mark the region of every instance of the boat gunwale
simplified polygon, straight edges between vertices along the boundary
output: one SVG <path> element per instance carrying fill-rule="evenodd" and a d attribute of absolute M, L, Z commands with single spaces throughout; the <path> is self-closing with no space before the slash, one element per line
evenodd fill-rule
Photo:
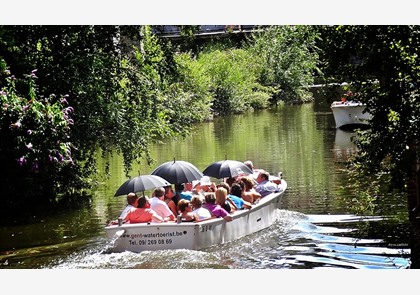
<path fill-rule="evenodd" d="M 366 104 L 364 104 L 360 102 L 347 103 L 337 102 L 333 102 L 330 107 L 331 108 L 347 108 L 366 107 Z"/>
<path fill-rule="evenodd" d="M 212 217 L 207 219 L 199 221 L 193 222 L 180 222 L 182 223 L 172 222 L 153 223 L 149 222 L 135 223 L 130 223 L 122 224 L 121 226 L 117 225 L 109 225 L 105 227 L 105 230 L 110 231 L 125 229 L 134 228 L 159 227 L 193 227 L 215 223 L 226 221 L 221 217 Z M 242 209 L 231 213 L 232 218 L 231 222 L 239 218 L 258 210 L 266 205 L 270 203 L 275 199 L 279 197 L 285 192 L 287 187 L 287 182 L 282 191 L 270 194 L 262 198 L 255 204 L 250 208 Z"/>

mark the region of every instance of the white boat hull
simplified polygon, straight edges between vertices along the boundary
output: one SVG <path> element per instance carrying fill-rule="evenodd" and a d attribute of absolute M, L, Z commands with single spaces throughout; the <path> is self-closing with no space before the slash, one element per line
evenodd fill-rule
<path fill-rule="evenodd" d="M 344 102 L 336 101 L 331 104 L 331 109 L 333 113 L 337 129 L 338 128 L 349 127 L 353 125 L 369 125 L 369 121 L 371 118 L 371 113 L 365 112 L 365 105 L 359 102 L 349 101 Z"/>
<path fill-rule="evenodd" d="M 113 242 L 113 251 L 120 252 L 125 251 L 138 252 L 154 250 L 177 249 L 182 249 L 199 250 L 217 244 L 225 243 L 237 239 L 266 228 L 272 225 L 277 219 L 277 213 L 278 205 L 287 187 L 286 181 L 282 180 L 283 190 L 279 193 L 269 195 L 263 198 L 255 205 L 250 209 L 240 210 L 232 214 L 234 220 L 227 222 L 222 218 L 216 218 L 195 223 L 185 222 L 179 224 L 166 222 L 157 224 L 149 223 L 125 224 L 120 226 L 114 225 L 105 227 L 107 237 Z"/>

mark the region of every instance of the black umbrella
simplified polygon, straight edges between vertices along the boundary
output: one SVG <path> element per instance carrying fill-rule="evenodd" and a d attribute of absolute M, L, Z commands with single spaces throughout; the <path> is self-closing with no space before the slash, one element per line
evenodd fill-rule
<path fill-rule="evenodd" d="M 175 158 L 174 161 L 170 161 L 162 164 L 155 169 L 151 174 L 153 175 L 157 175 L 163 178 L 172 184 L 188 183 L 199 179 L 203 176 L 202 172 L 198 170 L 198 168 L 189 162 L 183 161 L 175 161 Z"/>
<path fill-rule="evenodd" d="M 254 173 L 251 169 L 242 162 L 233 160 L 223 160 L 221 161 L 215 162 L 209 165 L 203 172 L 203 174 L 212 177 L 219 179 L 224 178 L 235 177 L 241 175 L 248 175 Z"/>
<path fill-rule="evenodd" d="M 140 192 L 159 187 L 162 187 L 171 185 L 169 182 L 159 176 L 155 175 L 139 175 L 128 180 L 121 185 L 117 191 L 114 196 L 125 195 L 129 194 L 131 192 Z"/>

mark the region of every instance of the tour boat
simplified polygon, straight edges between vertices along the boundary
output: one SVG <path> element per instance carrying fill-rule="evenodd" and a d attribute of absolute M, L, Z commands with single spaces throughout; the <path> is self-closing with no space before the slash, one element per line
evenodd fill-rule
<path fill-rule="evenodd" d="M 232 221 L 226 221 L 222 218 L 213 218 L 197 222 L 183 222 L 141 223 L 114 225 L 105 226 L 106 234 L 112 245 L 112 250 L 118 252 L 129 251 L 138 253 L 144 251 L 174 249 L 179 249 L 200 250 L 218 244 L 229 242 L 264 229 L 272 225 L 278 218 L 279 203 L 287 188 L 287 182 L 281 178 L 280 191 L 276 193 L 272 193 L 262 198 L 249 209 L 239 210 L 231 214 L 233 219 Z"/>
<path fill-rule="evenodd" d="M 333 113 L 336 125 L 336 128 L 349 128 L 361 126 L 368 126 L 371 118 L 371 114 L 365 111 L 365 104 L 354 100 L 343 100 L 341 101 L 334 101 L 331 105 L 331 109 Z"/>

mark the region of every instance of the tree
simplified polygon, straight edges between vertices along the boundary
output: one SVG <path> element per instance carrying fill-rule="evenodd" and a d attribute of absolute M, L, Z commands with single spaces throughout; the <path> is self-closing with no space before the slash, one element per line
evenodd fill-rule
<path fill-rule="evenodd" d="M 54 200 L 71 195 L 81 196 L 85 190 L 94 186 L 91 177 L 96 171 L 95 161 L 98 151 L 105 153 L 119 152 L 123 154 L 127 175 L 133 162 L 144 160 L 148 166 L 153 161 L 149 154 L 148 144 L 161 138 L 188 134 L 191 125 L 179 120 L 173 104 L 174 89 L 169 86 L 179 81 L 177 73 L 181 70 L 175 59 L 175 51 L 169 43 L 162 42 L 153 35 L 149 26 L 0 26 L 0 88 L 6 93 L 2 97 L 1 127 L 2 143 L 0 153 L 3 160 L 8 163 L 8 177 L 2 179 L 0 202 L 17 208 L 35 197 L 39 201 Z M 42 141 L 42 137 L 32 143 L 32 150 L 44 150 L 41 161 L 48 161 L 50 154 L 46 151 L 55 150 L 56 140 L 71 152 L 72 165 L 68 165 L 56 175 L 52 170 L 37 170 L 43 177 L 34 178 L 18 164 L 22 154 L 15 151 L 18 141 L 29 145 L 30 136 L 27 131 L 44 125 L 50 127 L 42 129 L 43 136 L 49 136 L 59 127 L 66 130 L 60 133 L 60 138 Z M 38 113 L 42 113 L 43 119 L 25 126 L 24 133 L 11 133 L 10 126 L 25 119 L 27 105 L 37 107 Z M 184 109 L 189 123 L 199 121 L 203 114 L 199 104 Z M 50 121 L 49 111 L 56 115 L 66 112 L 64 121 Z M 31 179 L 24 188 L 18 185 L 21 181 L 17 174 Z M 36 73 L 36 84 L 24 78 L 28 73 Z M 63 111 L 56 105 L 65 100 L 66 105 Z M 2 213 L 11 212 L 9 206 L 2 206 Z M 11 102 L 15 103 L 21 110 L 10 109 Z M 65 158 L 67 150 L 59 154 Z M 178 89 L 184 90 L 181 82 Z"/>
<path fill-rule="evenodd" d="M 43 98 L 36 93 L 36 70 L 27 76 L 29 91 L 26 95 L 22 95 L 16 91 L 15 84 L 17 80 L 14 76 L 6 77 L 8 85 L 0 93 L 1 110 L 0 117 L 0 159 L 5 173 L 2 178 L 1 192 L 2 216 L 9 210 L 24 212 L 27 207 L 45 206 L 46 202 L 51 202 L 59 191 L 56 184 L 60 184 L 65 189 L 77 187 L 73 182 L 78 179 L 71 176 L 70 171 L 76 170 L 77 163 L 74 162 L 72 157 L 73 147 L 70 141 L 70 130 L 74 122 L 71 116 L 74 110 L 68 103 L 65 96 L 56 101 L 54 96 Z M 30 202 L 32 197 L 38 196 L 39 192 L 43 193 L 43 198 Z"/>
<path fill-rule="evenodd" d="M 250 39 L 251 48 L 256 53 L 253 55 L 260 57 L 262 71 L 260 79 L 260 83 L 264 85 L 276 87 L 277 92 L 272 99 L 273 104 L 280 100 L 288 102 L 304 102 L 312 100 L 312 95 L 309 90 L 309 86 L 313 85 L 314 77 L 320 73 L 318 66 L 318 49 L 315 42 L 318 38 L 318 32 L 311 26 L 298 26 L 286 25 L 284 26 L 270 26 L 254 33 Z"/>
<path fill-rule="evenodd" d="M 367 111 L 371 113 L 373 117 L 370 123 L 371 128 L 360 133 L 360 137 L 356 142 L 360 151 L 353 164 L 362 175 L 388 174 L 390 178 L 390 189 L 399 189 L 407 194 L 409 219 L 413 226 L 412 247 L 412 268 L 420 268 L 420 224 L 419 214 L 420 210 L 419 193 L 419 164 L 420 106 L 419 94 L 420 62 L 418 58 L 420 51 L 420 27 L 416 26 L 330 26 L 321 28 L 322 38 L 323 58 L 326 62 L 323 69 L 326 77 L 331 77 L 335 80 L 350 81 L 352 88 L 359 93 L 359 99 L 367 104 Z"/>

